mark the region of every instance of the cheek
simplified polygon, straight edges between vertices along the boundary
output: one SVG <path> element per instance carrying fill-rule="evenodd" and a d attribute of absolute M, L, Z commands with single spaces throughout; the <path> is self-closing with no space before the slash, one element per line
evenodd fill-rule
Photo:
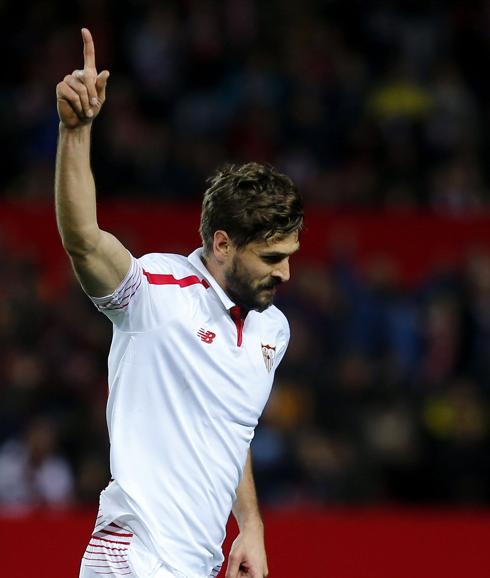
<path fill-rule="evenodd" d="M 270 284 L 272 280 L 272 276 L 270 272 L 269 271 L 265 274 L 261 274 L 260 276 L 255 277 L 254 284 L 255 287 L 259 287 Z"/>
<path fill-rule="evenodd" d="M 248 284 L 253 288 L 257 288 L 262 284 L 270 282 L 272 270 L 271 267 L 266 265 L 261 262 L 255 262 L 244 264 L 242 271 L 243 275 L 242 276 L 243 279 L 247 279 Z"/>
<path fill-rule="evenodd" d="M 254 269 L 251 273 L 251 278 L 255 280 L 259 283 L 269 280 L 270 280 L 271 276 L 271 268 L 266 266 L 262 267 L 258 267 Z"/>

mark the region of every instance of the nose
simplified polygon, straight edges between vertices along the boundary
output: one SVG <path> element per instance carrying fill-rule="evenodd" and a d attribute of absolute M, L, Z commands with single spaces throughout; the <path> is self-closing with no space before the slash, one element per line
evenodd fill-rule
<path fill-rule="evenodd" d="M 289 259 L 285 259 L 277 265 L 271 275 L 282 280 L 280 282 L 287 282 L 290 278 L 290 274 Z"/>

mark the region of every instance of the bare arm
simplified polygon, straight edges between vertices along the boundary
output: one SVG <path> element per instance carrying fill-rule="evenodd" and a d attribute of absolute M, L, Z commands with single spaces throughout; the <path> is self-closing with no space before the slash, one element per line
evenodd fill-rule
<path fill-rule="evenodd" d="M 237 489 L 233 512 L 238 524 L 240 532 L 233 544 L 230 553 L 227 571 L 225 578 L 239 578 L 243 576 L 250 578 L 263 578 L 268 575 L 268 571 L 264 540 L 264 528 L 259 510 L 252 470 L 251 452 L 249 451 L 242 479 Z"/>
<path fill-rule="evenodd" d="M 100 229 L 97 222 L 95 185 L 90 165 L 90 143 L 92 122 L 99 112 L 105 100 L 105 88 L 109 73 L 105 70 L 98 75 L 95 66 L 95 54 L 93 41 L 90 32 L 83 28 L 82 33 L 84 45 L 84 68 L 66 76 L 56 89 L 60 128 L 56 163 L 55 190 L 57 223 L 64 247 L 70 257 L 77 275 L 84 289 L 92 296 L 103 296 L 113 292 L 128 272 L 130 265 L 130 255 L 123 245 L 112 235 Z"/>

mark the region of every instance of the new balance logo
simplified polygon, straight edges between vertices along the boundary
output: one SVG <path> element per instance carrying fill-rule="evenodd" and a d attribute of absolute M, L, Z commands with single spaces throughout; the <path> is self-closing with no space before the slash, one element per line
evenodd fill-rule
<path fill-rule="evenodd" d="M 197 334 L 204 343 L 211 344 L 215 338 L 216 336 L 217 335 L 213 332 L 208 330 L 207 331 L 202 328 L 198 331 L 198 333 Z"/>

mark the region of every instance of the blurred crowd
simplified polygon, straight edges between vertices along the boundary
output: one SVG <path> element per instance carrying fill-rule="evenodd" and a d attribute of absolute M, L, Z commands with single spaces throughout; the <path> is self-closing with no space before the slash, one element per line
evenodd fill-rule
<path fill-rule="evenodd" d="M 490 77 L 484 66 L 490 45 L 488 3 L 449 2 L 193 0 L 78 0 L 69 5 L 46 0 L 25 4 L 21 27 L 13 28 L 3 40 L 10 62 L 0 87 L 0 189 L 5 199 L 51 198 L 57 127 L 54 87 L 64 75 L 82 66 L 80 26 L 88 26 L 94 34 L 98 67 L 111 69 L 106 106 L 94 129 L 93 162 L 100 197 L 199 200 L 207 177 L 224 161 L 267 161 L 295 178 L 309 202 L 340 208 L 426 208 L 442 214 L 465 215 L 488 207 L 487 147 Z M 290 317 L 293 339 L 254 442 L 256 479 L 261 500 L 270 505 L 337 503 L 490 503 L 490 405 L 490 257 L 474 252 L 462 268 L 431 275 L 416 287 L 406 288 L 380 263 L 365 273 L 345 256 L 329 266 L 299 264 L 278 303 Z M 50 300 L 39 289 L 38 263 L 27 259 L 9 259 L 4 250 L 0 266 L 0 504 L 16 507 L 94 502 L 109 478 L 105 417 L 107 352 L 112 330 L 77 286 Z M 12 21 L 16 5 L 1 3 L 0 14 L 5 22 Z"/>
<path fill-rule="evenodd" d="M 432 275 L 415 288 L 406 289 L 382 262 L 363 272 L 345 257 L 328 266 L 296 263 L 291 280 L 280 292 L 279 306 L 288 313 L 293 337 L 286 357 L 278 371 L 272 395 L 253 443 L 257 488 L 263 503 L 272 506 L 368 503 L 420 504 L 431 503 L 476 505 L 490 503 L 490 416 L 489 412 L 490 354 L 490 254 L 472 253 L 464 266 Z M 111 333 L 110 322 L 98 313 L 75 281 L 64 296 L 43 298 L 35 265 L 26 259 L 3 259 L 0 268 L 0 374 L 0 505 L 16 507 L 94 502 L 109 478 L 105 406 L 107 391 L 107 354 Z"/>
<path fill-rule="evenodd" d="M 74 281 L 69 291 L 55 299 L 47 299 L 42 289 L 37 264 L 28 258 L 7 258 L 4 250 L 0 268 L 0 376 L 0 505 L 16 507 L 68 505 L 74 501 L 93 501 L 97 492 L 108 484 L 108 443 L 105 419 L 105 405 L 107 397 L 107 351 L 111 336 L 110 324 L 102 323 L 88 298 Z"/>
<path fill-rule="evenodd" d="M 347 259 L 340 259 L 329 268 L 298 266 L 280 305 L 288 312 L 293 339 L 254 446 L 259 488 L 270 503 L 309 503 L 477 504 L 490 503 L 490 411 L 489 396 L 490 370 L 490 254 L 475 252 L 469 254 L 464 265 L 432 274 L 416 287 L 409 289 L 402 286 L 396 274 L 380 260 L 363 272 Z"/>
<path fill-rule="evenodd" d="M 489 5 L 485 2 L 371 1 L 272 0 L 264 3 L 253 0 L 79 0 L 67 5 L 52 0 L 26 4 L 21 27 L 12 28 L 4 40 L 10 63 L 2 83 L 0 191 L 14 197 L 50 196 L 57 127 L 54 92 L 55 84 L 82 63 L 81 25 L 93 30 L 99 71 L 106 67 L 111 70 L 106 107 L 96 124 L 93 158 L 100 196 L 148 196 L 170 199 L 199 199 L 205 178 L 225 161 L 268 161 L 296 179 L 309 200 L 339 207 L 428 207 L 444 213 L 468 213 L 488 204 L 488 122 L 490 85 L 484 64 L 489 52 Z M 13 21 L 17 5 L 3 2 L 0 7 L 3 22 Z"/>

